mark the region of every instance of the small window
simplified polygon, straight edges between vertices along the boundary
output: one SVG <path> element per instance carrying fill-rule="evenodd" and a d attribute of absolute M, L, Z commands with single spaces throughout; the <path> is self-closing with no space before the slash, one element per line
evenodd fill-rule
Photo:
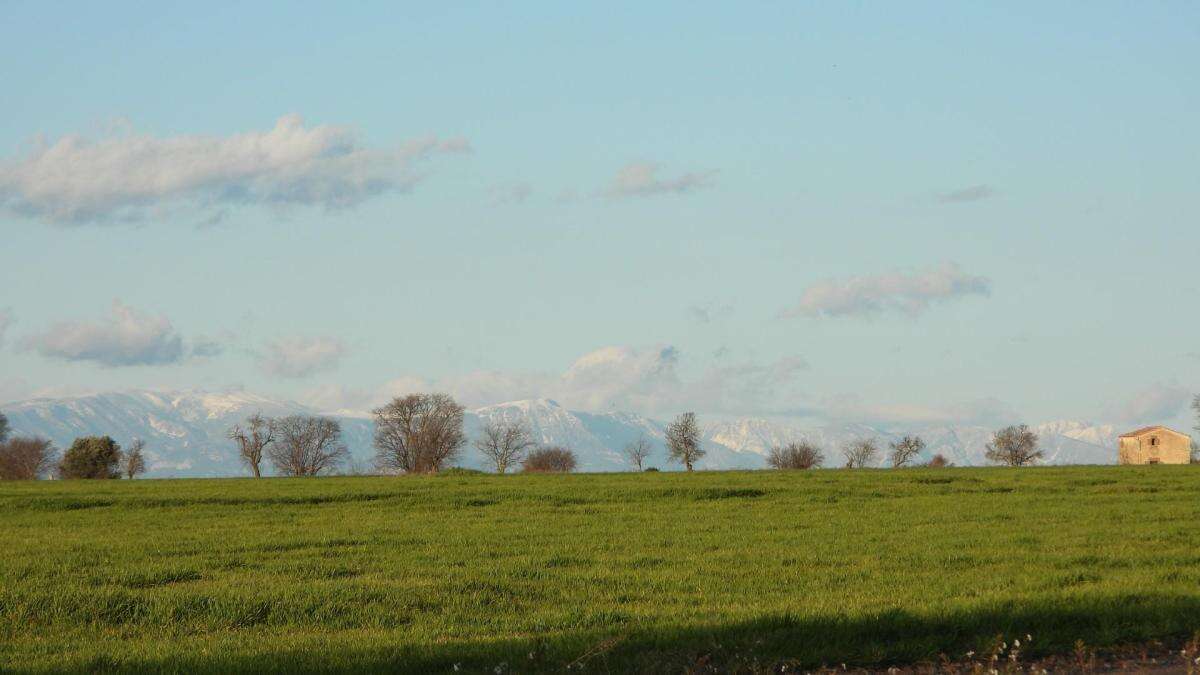
<path fill-rule="evenodd" d="M 1157 446 L 1158 444 L 1158 438 L 1153 436 L 1150 440 L 1150 445 L 1153 446 Z"/>

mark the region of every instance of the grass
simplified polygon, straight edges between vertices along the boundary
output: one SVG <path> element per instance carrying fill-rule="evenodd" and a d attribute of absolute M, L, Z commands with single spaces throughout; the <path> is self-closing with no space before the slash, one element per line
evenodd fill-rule
<path fill-rule="evenodd" d="M 385 671 L 432 672 L 629 671 L 679 672 L 698 665 L 732 671 L 828 665 L 875 667 L 961 658 L 967 650 L 986 650 L 998 636 L 1034 638 L 1025 655 L 1071 653 L 1078 639 L 1093 647 L 1185 640 L 1200 626 L 1200 466 L 756 472 L 232 480 L 0 483 L 0 670 L 234 672 Z"/>

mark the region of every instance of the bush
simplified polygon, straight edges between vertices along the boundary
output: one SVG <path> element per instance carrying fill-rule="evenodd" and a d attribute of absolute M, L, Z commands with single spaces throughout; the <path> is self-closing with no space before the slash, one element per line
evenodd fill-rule
<path fill-rule="evenodd" d="M 659 472 L 660 470 L 656 467 L 648 467 L 643 471 L 646 472 Z"/>
<path fill-rule="evenodd" d="M 467 477 L 484 476 L 489 475 L 488 473 L 483 471 L 461 467 L 452 467 L 438 473 L 437 475 L 445 477 Z"/>
<path fill-rule="evenodd" d="M 50 441 L 39 438 L 16 437 L 5 443 L 0 443 L 0 480 L 35 480 L 44 476 L 50 471 L 54 463 L 54 449 Z"/>
<path fill-rule="evenodd" d="M 64 455 L 58 467 L 60 477 L 66 479 L 116 479 L 121 477 L 119 466 L 122 456 L 120 447 L 110 436 L 77 438 Z"/>
<path fill-rule="evenodd" d="M 824 461 L 823 453 L 814 445 L 805 441 L 790 443 L 784 447 L 776 446 L 771 448 L 767 460 L 768 465 L 776 469 L 787 470 L 807 470 L 821 465 Z"/>
<path fill-rule="evenodd" d="M 561 472 L 569 472 L 574 471 L 577 465 L 577 459 L 575 453 L 565 447 L 551 446 L 538 449 L 530 453 L 522 462 L 523 471 L 534 473 Z"/>
<path fill-rule="evenodd" d="M 932 468 L 940 468 L 954 466 L 946 457 L 940 454 L 935 454 L 925 466 Z"/>

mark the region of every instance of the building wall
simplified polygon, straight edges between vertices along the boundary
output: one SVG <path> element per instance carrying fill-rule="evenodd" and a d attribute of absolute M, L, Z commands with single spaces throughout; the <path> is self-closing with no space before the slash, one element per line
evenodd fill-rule
<path fill-rule="evenodd" d="M 1155 459 L 1164 464 L 1189 464 L 1191 455 L 1191 440 L 1188 436 L 1167 431 L 1160 430 L 1152 432 L 1148 432 L 1140 436 L 1119 439 L 1119 464 L 1148 464 Z M 1158 445 L 1151 445 L 1151 438 L 1158 438 Z"/>

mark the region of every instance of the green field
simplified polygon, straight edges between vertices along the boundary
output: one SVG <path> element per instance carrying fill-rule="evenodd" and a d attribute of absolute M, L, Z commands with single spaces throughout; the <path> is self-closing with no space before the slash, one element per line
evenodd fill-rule
<path fill-rule="evenodd" d="M 1034 636 L 1027 655 L 1070 652 L 1077 639 L 1095 647 L 1162 642 L 1178 645 L 1200 627 L 1200 467 L 1131 467 L 549 475 L 60 482 L 0 484 L 0 670 L 365 671 L 465 672 L 626 671 L 680 672 L 694 666 L 750 671 L 789 666 L 910 664 L 987 648 L 996 637 Z"/>

